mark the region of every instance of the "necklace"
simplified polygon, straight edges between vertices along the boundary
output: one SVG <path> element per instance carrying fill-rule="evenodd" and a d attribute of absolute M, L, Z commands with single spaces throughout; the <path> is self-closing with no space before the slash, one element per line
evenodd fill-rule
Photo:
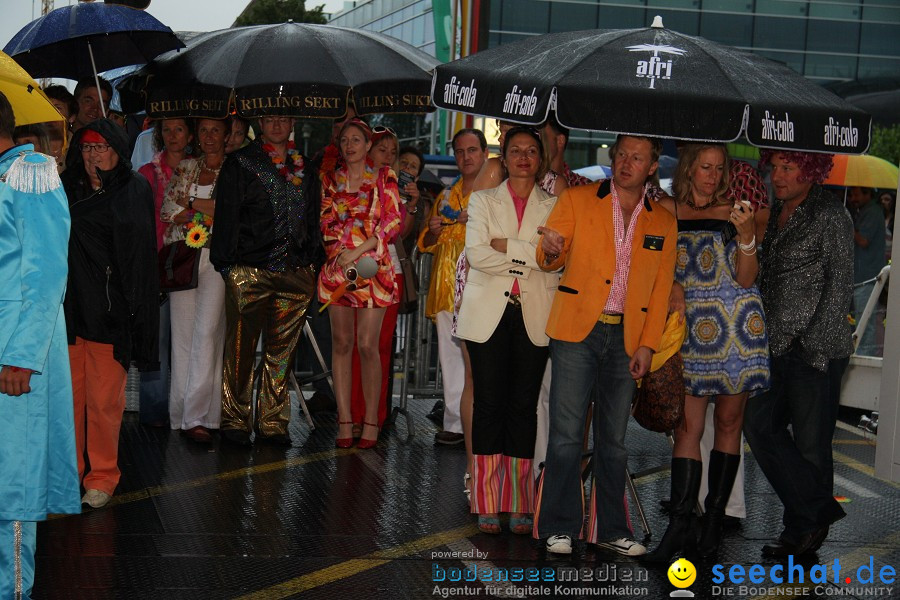
<path fill-rule="evenodd" d="M 696 205 L 691 194 L 685 200 L 685 202 L 688 206 L 697 211 L 703 211 L 716 206 L 721 205 L 717 200 L 713 200 L 706 204 L 701 206 Z"/>
<path fill-rule="evenodd" d="M 292 141 L 287 141 L 286 155 L 283 159 L 276 149 L 270 144 L 266 143 L 262 145 L 262 150 L 269 155 L 273 165 L 280 176 L 293 185 L 299 187 L 302 183 L 304 164 L 303 155 L 299 153 Z"/>

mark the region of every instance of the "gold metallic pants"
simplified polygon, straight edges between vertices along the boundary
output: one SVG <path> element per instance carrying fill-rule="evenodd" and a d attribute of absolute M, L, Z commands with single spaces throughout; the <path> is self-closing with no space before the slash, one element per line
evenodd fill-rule
<path fill-rule="evenodd" d="M 239 265 L 233 268 L 226 279 L 226 329 L 224 355 L 222 429 L 239 429 L 250 433 L 254 430 L 264 436 L 286 434 L 290 417 L 289 393 L 286 383 L 289 372 L 293 365 L 296 347 L 303 328 L 305 314 L 315 290 L 315 273 L 312 267 L 303 267 L 279 273 L 253 267 Z M 263 337 L 262 373 L 256 408 L 256 425 L 254 429 L 252 411 L 253 372 L 255 353 L 260 333 Z"/>

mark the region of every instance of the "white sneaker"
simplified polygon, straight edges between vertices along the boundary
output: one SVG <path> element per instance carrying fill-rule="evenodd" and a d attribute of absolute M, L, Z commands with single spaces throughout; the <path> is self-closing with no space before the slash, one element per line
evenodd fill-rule
<path fill-rule="evenodd" d="M 620 538 L 604 542 L 597 543 L 597 546 L 626 556 L 637 556 L 644 555 L 647 551 L 645 546 L 630 538 Z"/>
<path fill-rule="evenodd" d="M 556 554 L 561 554 L 568 555 L 572 553 L 572 544 L 571 537 L 566 535 L 556 535 L 548 537 L 546 545 L 547 551 Z"/>
<path fill-rule="evenodd" d="M 111 497 L 109 494 L 95 489 L 88 489 L 81 500 L 82 504 L 86 504 L 94 508 L 101 508 L 107 504 Z"/>

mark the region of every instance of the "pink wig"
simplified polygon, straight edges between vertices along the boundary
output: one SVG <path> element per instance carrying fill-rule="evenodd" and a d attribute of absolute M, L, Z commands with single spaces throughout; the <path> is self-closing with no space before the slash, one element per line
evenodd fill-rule
<path fill-rule="evenodd" d="M 760 149 L 759 167 L 762 168 L 770 164 L 772 156 L 780 155 L 783 160 L 795 164 L 800 170 L 800 181 L 809 182 L 820 184 L 826 180 L 833 166 L 833 154 L 789 151 L 772 149 Z"/>

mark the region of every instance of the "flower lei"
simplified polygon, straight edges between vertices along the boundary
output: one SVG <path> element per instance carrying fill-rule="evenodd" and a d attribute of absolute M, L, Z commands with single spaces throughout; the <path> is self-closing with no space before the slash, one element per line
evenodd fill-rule
<path fill-rule="evenodd" d="M 352 248 L 352 229 L 357 228 L 365 228 L 365 223 L 361 216 L 369 213 L 371 204 L 373 200 L 377 173 L 373 162 L 367 158 L 365 164 L 362 180 L 356 194 L 357 204 L 362 210 L 351 212 L 351 206 L 345 201 L 338 201 L 333 204 L 338 220 L 342 224 L 341 243 Z M 345 166 L 334 171 L 334 177 L 337 194 L 351 194 L 347 190 L 349 186 L 349 174 Z M 353 227 L 347 227 L 347 220 L 353 217 Z M 354 217 L 354 212 L 360 216 Z"/>
<path fill-rule="evenodd" d="M 287 182 L 299 187 L 302 183 L 302 178 L 304 166 L 304 161 L 303 157 L 296 148 L 293 141 L 287 141 L 287 148 L 286 159 L 281 157 L 275 148 L 270 144 L 266 143 L 262 145 L 262 149 L 268 154 L 273 164 L 278 172 Z"/>
<path fill-rule="evenodd" d="M 323 174 L 332 173 L 341 165 L 342 159 L 338 148 L 333 142 L 325 148 L 320 165 L 320 177 L 324 179 Z"/>

